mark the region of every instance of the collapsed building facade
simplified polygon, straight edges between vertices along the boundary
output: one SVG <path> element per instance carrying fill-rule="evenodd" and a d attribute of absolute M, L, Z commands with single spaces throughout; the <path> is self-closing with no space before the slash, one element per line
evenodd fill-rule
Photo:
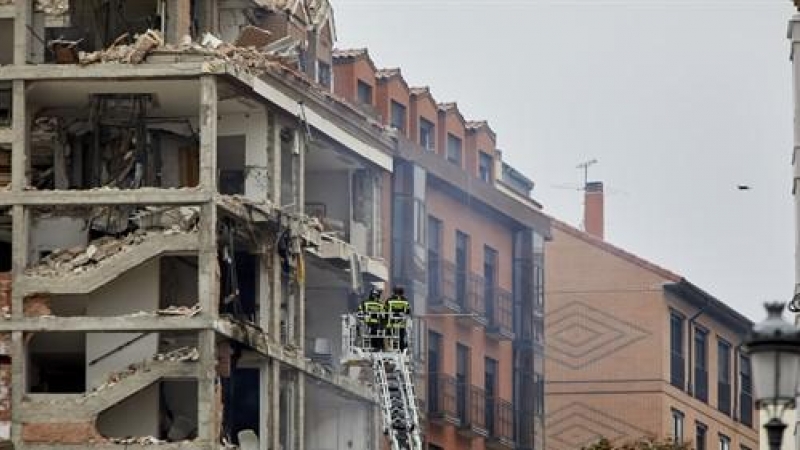
<path fill-rule="evenodd" d="M 0 366 L 0 435 L 21 449 L 133 448 L 157 444 L 162 448 L 345 449 L 377 449 L 382 443 L 369 372 L 340 364 L 341 314 L 354 310 L 369 285 L 407 284 L 418 323 L 414 354 L 421 380 L 428 367 L 427 316 L 448 311 L 428 307 L 430 267 L 425 190 L 446 190 L 451 200 L 469 203 L 473 215 L 502 220 L 501 279 L 482 292 L 483 303 L 503 299 L 502 322 L 479 323 L 501 361 L 519 361 L 500 368 L 518 373 L 490 409 L 504 408 L 503 431 L 488 435 L 488 424 L 469 436 L 503 448 L 543 448 L 542 413 L 525 406 L 538 394 L 530 389 L 541 381 L 541 345 L 531 328 L 541 320 L 541 283 L 533 283 L 538 244 L 549 228 L 526 190 L 502 183 L 500 154 L 491 148 L 491 168 L 472 169 L 492 171 L 484 186 L 465 188 L 475 174 L 455 172 L 407 143 L 408 133 L 376 112 L 334 94 L 334 27 L 331 7 L 326 0 L 234 0 L 116 1 L 0 0 L 0 244 L 0 299 L 4 314 Z M 451 293 L 456 303 L 478 295 L 477 289 L 455 289 Z M 457 322 L 434 325 L 441 332 Z M 418 228 L 397 221 L 413 219 Z"/>

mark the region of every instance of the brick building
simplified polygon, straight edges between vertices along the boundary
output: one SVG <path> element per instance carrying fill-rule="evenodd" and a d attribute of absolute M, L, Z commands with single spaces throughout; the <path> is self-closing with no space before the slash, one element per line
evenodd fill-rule
<path fill-rule="evenodd" d="M 427 414 L 426 438 L 430 449 L 491 448 L 522 449 L 543 448 L 542 344 L 543 296 L 542 288 L 543 242 L 549 233 L 549 219 L 539 212 L 540 206 L 529 198 L 533 184 L 521 174 L 514 180 L 505 175 L 494 132 L 485 121 L 466 121 L 455 103 L 437 103 L 428 88 L 408 87 L 399 69 L 377 69 L 365 49 L 334 51 L 335 92 L 394 130 L 398 146 L 395 152 L 392 191 L 392 282 L 407 286 L 419 324 L 417 355 L 421 381 L 417 386 Z"/>
<path fill-rule="evenodd" d="M 602 240 L 602 184 L 592 183 L 587 188 L 585 228 L 598 234 L 593 235 L 558 221 L 552 223 L 552 241 L 548 242 L 545 259 L 547 295 L 545 330 L 547 334 L 546 364 L 547 448 L 554 450 L 573 450 L 602 437 L 621 442 L 645 437 L 672 438 L 687 442 L 695 449 L 754 450 L 758 447 L 758 418 L 754 412 L 750 360 L 741 350 L 742 340 L 752 327 L 751 321 L 680 276 L 612 245 Z"/>

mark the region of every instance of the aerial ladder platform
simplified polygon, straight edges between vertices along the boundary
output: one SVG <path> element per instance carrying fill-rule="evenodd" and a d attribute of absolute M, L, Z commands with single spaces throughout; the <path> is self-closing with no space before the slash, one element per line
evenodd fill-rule
<path fill-rule="evenodd" d="M 359 365 L 371 369 L 374 381 L 373 386 L 376 398 L 380 405 L 382 428 L 390 443 L 391 450 L 422 450 L 421 433 L 418 404 L 413 382 L 413 367 L 408 351 L 400 348 L 400 334 L 397 328 L 383 328 L 376 330 L 369 328 L 364 322 L 362 313 L 342 315 L 342 363 L 348 365 Z M 385 313 L 384 324 L 388 320 L 402 320 L 406 322 L 406 332 L 407 340 L 412 334 L 412 321 L 406 317 L 394 318 Z M 383 343 L 382 348 L 378 348 L 377 342 Z"/>

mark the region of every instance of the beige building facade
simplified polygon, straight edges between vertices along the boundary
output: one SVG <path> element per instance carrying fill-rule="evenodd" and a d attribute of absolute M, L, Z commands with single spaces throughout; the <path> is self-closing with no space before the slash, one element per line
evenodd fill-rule
<path fill-rule="evenodd" d="M 545 318 L 546 342 L 546 448 L 556 450 L 578 449 L 603 437 L 619 443 L 649 437 L 687 442 L 695 449 L 750 450 L 758 448 L 758 417 L 754 414 L 749 359 L 741 350 L 742 339 L 753 324 L 748 320 L 682 277 L 566 224 L 553 221 L 553 240 L 547 243 L 545 255 L 546 293 L 547 297 Z"/>

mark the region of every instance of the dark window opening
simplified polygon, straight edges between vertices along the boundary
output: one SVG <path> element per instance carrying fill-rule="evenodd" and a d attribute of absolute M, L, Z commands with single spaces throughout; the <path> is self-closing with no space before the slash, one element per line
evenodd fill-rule
<path fill-rule="evenodd" d="M 672 412 L 672 435 L 675 442 L 680 443 L 684 441 L 684 414 L 680 411 L 673 409 Z"/>
<path fill-rule="evenodd" d="M 719 340 L 717 349 L 718 359 L 717 369 L 718 373 L 718 385 L 717 389 L 718 397 L 718 409 L 726 415 L 731 415 L 731 345 L 724 341 Z"/>
<path fill-rule="evenodd" d="M 238 432 L 245 430 L 251 430 L 258 435 L 260 428 L 259 422 L 260 418 L 260 370 L 255 368 L 235 368 L 229 378 L 222 378 L 222 385 L 225 398 L 223 402 L 225 406 L 224 417 L 224 430 L 230 441 L 238 445 Z"/>
<path fill-rule="evenodd" d="M 469 267 L 469 236 L 461 231 L 456 231 L 456 253 L 455 257 L 456 271 L 455 277 L 456 285 L 456 302 L 464 309 L 467 304 L 467 287 Z"/>
<path fill-rule="evenodd" d="M 241 195 L 245 193 L 245 168 L 246 160 L 245 153 L 246 139 L 244 135 L 228 136 L 219 137 L 217 145 L 218 149 L 217 160 L 219 175 L 218 189 L 221 194 L 228 195 Z"/>
<path fill-rule="evenodd" d="M 86 333 L 38 333 L 33 335 L 28 347 L 29 367 L 27 372 L 28 376 L 28 392 L 35 393 L 82 393 L 86 391 L 86 360 Z"/>
<path fill-rule="evenodd" d="M 459 165 L 457 166 L 462 167 L 463 150 L 462 149 L 462 140 L 458 137 L 448 133 L 447 136 L 447 160 L 454 164 Z"/>
<path fill-rule="evenodd" d="M 220 312 L 229 314 L 237 318 L 254 323 L 258 322 L 257 287 L 259 260 L 257 256 L 231 247 L 237 245 L 229 240 L 223 244 L 223 249 L 220 255 L 220 282 Z"/>
<path fill-rule="evenodd" d="M 419 144 L 423 149 L 430 150 L 435 150 L 435 124 L 429 121 L 424 118 L 419 118 Z"/>
<path fill-rule="evenodd" d="M 442 293 L 442 288 L 441 284 L 442 280 L 441 250 L 442 230 L 442 222 L 433 216 L 428 216 L 427 239 L 427 254 L 428 296 L 430 300 L 434 302 L 438 301 Z"/>
<path fill-rule="evenodd" d="M 694 335 L 694 394 L 696 398 L 704 402 L 708 402 L 708 359 L 707 332 L 696 327 Z"/>
<path fill-rule="evenodd" d="M 441 368 L 442 336 L 434 331 L 428 331 L 428 345 L 427 366 L 428 372 L 427 385 L 428 383 L 427 395 L 428 411 L 432 413 L 437 413 L 441 411 L 443 405 L 439 404 L 440 395 L 438 378 Z"/>
<path fill-rule="evenodd" d="M 369 84 L 361 80 L 358 80 L 357 85 L 357 97 L 358 101 L 362 104 L 368 105 L 372 105 L 373 101 L 373 87 Z"/>
<path fill-rule="evenodd" d="M 13 97 L 11 85 L 7 84 L 0 84 L 0 127 L 7 127 L 11 126 L 12 118 L 12 97 Z"/>
<path fill-rule="evenodd" d="M 478 175 L 481 180 L 487 182 L 487 183 L 492 181 L 493 164 L 493 160 L 491 156 L 484 152 L 479 152 L 479 171 Z"/>
<path fill-rule="evenodd" d="M 670 351 L 671 357 L 670 361 L 671 375 L 671 384 L 681 390 L 685 389 L 685 363 L 683 346 L 684 326 L 684 318 L 676 313 L 672 313 L 670 317 Z"/>
<path fill-rule="evenodd" d="M 403 105 L 393 100 L 391 102 L 390 121 L 390 125 L 395 128 L 403 132 L 407 131 L 406 130 L 406 107 Z"/>
<path fill-rule="evenodd" d="M 495 315 L 498 268 L 498 252 L 489 246 L 484 246 L 484 262 L 483 266 L 484 288 L 483 292 L 485 305 L 486 316 L 489 323 L 494 323 L 495 319 Z"/>
<path fill-rule="evenodd" d="M 489 436 L 493 436 L 496 432 L 496 428 L 495 424 L 496 420 L 497 397 L 498 375 L 498 362 L 491 358 L 485 358 L 484 388 L 485 392 L 485 403 L 484 407 L 485 415 L 484 421 Z"/>
<path fill-rule="evenodd" d="M 707 430 L 707 426 L 697 421 L 696 425 L 695 448 L 695 450 L 706 450 L 707 448 L 706 440 Z"/>
<path fill-rule="evenodd" d="M 468 400 L 469 384 L 470 348 L 461 344 L 457 344 L 456 351 L 456 413 L 462 425 L 468 422 Z"/>
<path fill-rule="evenodd" d="M 753 406 L 752 375 L 750 358 L 745 355 L 740 355 L 740 417 L 740 422 L 748 426 L 753 426 Z"/>
<path fill-rule="evenodd" d="M 319 84 L 327 88 L 330 88 L 332 83 L 331 68 L 329 64 L 325 62 L 320 60 L 318 63 L 318 80 Z"/>

